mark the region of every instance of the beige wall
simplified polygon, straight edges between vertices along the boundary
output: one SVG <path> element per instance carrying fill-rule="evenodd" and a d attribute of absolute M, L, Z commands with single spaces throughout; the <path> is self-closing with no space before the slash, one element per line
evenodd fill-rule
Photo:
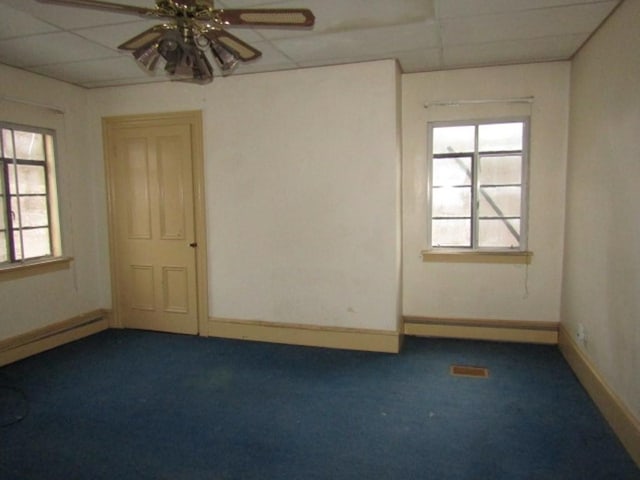
<path fill-rule="evenodd" d="M 101 159 L 99 118 L 103 116 L 196 109 L 203 110 L 209 267 L 209 316 L 214 317 L 396 331 L 400 307 L 400 270 L 399 125 L 397 95 L 400 78 L 394 61 L 383 61 L 341 66 L 221 78 L 206 86 L 168 84 L 100 89 L 89 92 L 93 140 L 92 156 Z"/>
<path fill-rule="evenodd" d="M 567 206 L 565 269 L 562 303 L 562 322 L 575 338 L 579 325 L 585 328 L 586 340 L 582 347 L 604 379 L 640 420 L 640 382 L 637 377 L 640 366 L 640 188 L 640 144 L 637 139 L 640 128 L 640 65 L 638 54 L 640 50 L 640 2 L 632 0 L 623 3 L 576 57 L 572 65 L 569 167 Z"/>
<path fill-rule="evenodd" d="M 444 318 L 559 321 L 563 241 L 569 83 L 569 62 L 472 69 L 404 75 L 402 84 L 403 136 L 403 311 L 405 315 Z M 424 263 L 420 255 L 421 250 L 427 249 L 427 121 L 480 119 L 531 115 L 531 141 L 529 165 L 529 225 L 528 246 L 534 255 L 530 266 L 519 265 Z M 451 107 L 423 107 L 427 102 L 516 98 L 534 96 L 533 104 L 490 103 Z"/>
<path fill-rule="evenodd" d="M 96 212 L 102 207 L 102 198 L 95 196 L 96 168 L 102 168 L 91 162 L 86 154 L 88 150 L 86 121 L 87 109 L 85 90 L 70 85 L 0 65 L 0 96 L 27 100 L 35 103 L 52 104 L 64 110 L 64 114 L 55 113 L 45 108 L 31 106 L 0 99 L 0 120 L 22 124 L 42 126 L 57 129 L 57 165 L 59 200 L 62 229 L 63 254 L 74 257 L 69 269 L 12 280 L 0 280 L 0 340 L 33 330 L 55 322 L 65 320 L 108 305 L 104 292 L 106 276 L 101 264 L 101 252 L 98 245 Z"/>
<path fill-rule="evenodd" d="M 69 92 L 55 97 L 82 104 L 69 109 L 68 121 L 88 131 L 77 139 L 77 146 L 94 182 L 84 182 L 75 189 L 79 208 L 91 211 L 91 242 L 79 242 L 92 248 L 100 290 L 96 295 L 101 306 L 110 306 L 108 272 L 106 206 L 103 171 L 100 118 L 104 116 L 201 109 L 204 120 L 210 283 L 210 316 L 215 317 L 392 330 L 397 327 L 401 286 L 404 290 L 403 314 L 409 315 L 526 320 L 557 320 L 559 307 L 568 91 L 568 63 L 560 63 L 403 75 L 401 97 L 396 63 L 384 61 L 351 65 L 217 79 L 207 87 L 177 83 L 111 88 L 86 91 L 11 70 L 16 75 L 24 76 L 22 97 L 38 99 L 37 91 L 51 90 L 50 84 Z M 530 246 L 535 255 L 532 266 L 423 264 L 418 253 L 425 247 L 426 211 L 424 200 L 425 131 L 429 113 L 422 106 L 428 100 L 515 97 L 535 95 L 532 113 L 531 199 Z M 404 280 L 400 282 L 399 154 L 402 146 L 404 165 Z M 496 105 L 470 112 L 457 109 L 458 115 L 495 115 Z M 439 119 L 451 112 L 437 111 Z"/>

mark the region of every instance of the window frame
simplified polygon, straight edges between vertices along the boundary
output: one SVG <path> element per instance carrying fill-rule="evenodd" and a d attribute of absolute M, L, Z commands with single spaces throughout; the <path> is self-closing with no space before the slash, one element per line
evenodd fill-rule
<path fill-rule="evenodd" d="M 26 268 L 31 272 L 38 272 L 37 265 L 45 265 L 48 271 L 51 265 L 72 260 L 62 255 L 60 218 L 58 202 L 57 182 L 57 149 L 56 130 L 50 128 L 0 121 L 0 130 L 11 130 L 14 153 L 12 158 L 4 156 L 4 148 L 0 149 L 0 163 L 3 199 L 0 205 L 5 216 L 5 225 L 7 256 L 7 260 L 0 262 L 0 271 L 14 274 L 18 270 Z M 11 200 L 15 195 L 20 202 L 20 197 L 40 196 L 44 197 L 47 205 L 47 225 L 33 228 L 48 228 L 49 254 L 25 258 L 23 251 L 18 259 L 13 233 L 26 230 L 23 224 L 16 228 L 12 228 L 11 211 Z M 10 188 L 9 169 L 14 166 L 27 165 L 40 167 L 44 170 L 45 194 L 22 194 L 18 191 L 12 195 Z M 15 131 L 34 133 L 42 136 L 44 155 L 44 160 L 18 159 L 15 150 Z M 0 135 L 0 146 L 3 147 L 3 140 Z"/>
<path fill-rule="evenodd" d="M 532 254 L 528 250 L 529 173 L 529 162 L 531 144 L 530 139 L 530 116 L 508 116 L 477 119 L 470 119 L 447 121 L 435 121 L 427 123 L 427 196 L 427 231 L 426 240 L 429 248 L 422 252 L 424 261 L 436 261 L 449 253 L 455 254 L 457 259 L 466 258 L 461 261 L 478 261 L 492 263 L 502 255 L 512 255 L 517 259 L 513 262 L 508 261 L 499 263 L 529 263 Z M 478 128 L 483 125 L 502 124 L 504 123 L 523 123 L 521 180 L 520 211 L 520 239 L 518 247 L 482 247 L 478 246 L 479 210 L 479 196 L 480 188 L 478 177 L 479 161 L 482 155 L 488 156 L 501 152 L 479 151 Z M 471 157 L 472 177 L 471 181 L 470 246 L 445 246 L 433 245 L 432 237 L 433 209 L 434 205 L 433 196 L 433 169 L 434 159 L 439 154 L 433 155 L 433 133 L 435 128 L 444 127 L 461 127 L 470 126 L 474 127 L 474 152 L 456 152 L 459 157 Z M 459 254 L 485 254 L 482 260 L 472 260 L 466 255 Z M 503 151 L 504 155 L 514 154 L 514 151 Z M 523 262 L 516 258 L 523 258 Z M 440 158 L 446 158 L 446 154 Z"/>

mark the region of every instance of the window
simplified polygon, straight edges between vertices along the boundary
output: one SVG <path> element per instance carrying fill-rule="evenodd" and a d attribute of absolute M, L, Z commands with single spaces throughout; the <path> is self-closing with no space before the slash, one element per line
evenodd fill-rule
<path fill-rule="evenodd" d="M 16 263 L 60 255 L 57 224 L 56 188 L 54 160 L 54 135 L 52 131 L 22 126 L 0 123 L 0 265 Z"/>
<path fill-rule="evenodd" d="M 527 152 L 528 121 L 521 119 L 511 121 L 446 124 L 429 124 L 429 133 L 431 152 L 431 248 L 439 248 L 477 250 L 526 250 L 525 232 Z"/>

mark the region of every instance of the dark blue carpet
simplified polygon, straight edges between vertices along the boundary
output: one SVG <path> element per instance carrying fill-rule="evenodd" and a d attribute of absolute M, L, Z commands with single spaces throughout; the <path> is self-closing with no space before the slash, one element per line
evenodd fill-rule
<path fill-rule="evenodd" d="M 0 479 L 174 479 L 567 479 L 640 479 L 640 472 L 594 406 L 555 347 L 432 339 L 407 338 L 401 355 L 393 355 L 255 343 L 144 332 L 111 330 L 0 369 L 0 384 L 17 387 L 27 398 L 28 413 L 22 421 L 0 428 Z M 453 363 L 485 366 L 491 371 L 488 379 L 452 377 L 448 368 Z M 26 411 L 15 396 L 0 403 L 0 408 Z"/>

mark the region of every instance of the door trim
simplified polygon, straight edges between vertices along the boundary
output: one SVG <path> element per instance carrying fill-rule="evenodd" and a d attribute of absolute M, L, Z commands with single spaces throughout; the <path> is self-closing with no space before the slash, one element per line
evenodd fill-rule
<path fill-rule="evenodd" d="M 112 314 L 110 318 L 110 327 L 115 328 L 123 328 L 117 296 L 116 259 L 117 253 L 115 237 L 115 195 L 113 183 L 110 158 L 114 157 L 113 146 L 113 133 L 116 128 L 127 128 L 165 126 L 178 124 L 190 126 L 193 161 L 193 178 L 195 241 L 197 245 L 196 249 L 196 282 L 198 330 L 200 336 L 206 336 L 208 332 L 208 285 L 205 200 L 204 161 L 202 115 L 202 111 L 186 111 L 163 113 L 106 117 L 102 118 L 104 158 L 107 196 L 109 243 L 109 255 L 111 274 Z"/>

